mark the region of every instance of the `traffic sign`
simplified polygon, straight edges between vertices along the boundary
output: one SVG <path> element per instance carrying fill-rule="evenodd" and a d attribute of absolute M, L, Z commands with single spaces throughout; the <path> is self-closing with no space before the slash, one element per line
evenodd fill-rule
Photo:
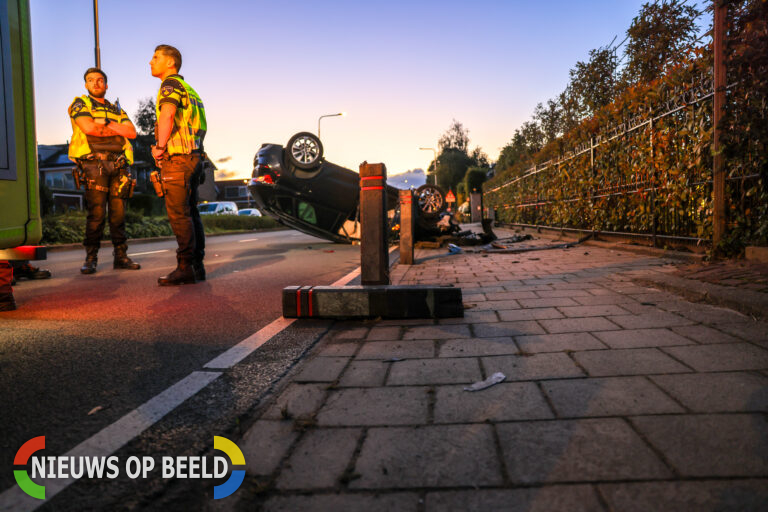
<path fill-rule="evenodd" d="M 451 203 L 457 202 L 455 196 L 451 190 L 449 190 L 449 191 L 446 195 L 446 202 Z"/>

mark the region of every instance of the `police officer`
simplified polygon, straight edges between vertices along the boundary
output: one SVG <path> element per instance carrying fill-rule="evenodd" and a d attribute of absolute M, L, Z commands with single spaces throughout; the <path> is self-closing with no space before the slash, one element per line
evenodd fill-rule
<path fill-rule="evenodd" d="M 108 206 L 110 232 L 114 250 L 114 269 L 139 269 L 140 265 L 132 261 L 127 255 L 125 224 L 125 200 L 132 193 L 133 183 L 127 168 L 133 161 L 133 152 L 129 139 L 136 138 L 136 130 L 127 115 L 118 104 L 113 104 L 106 100 L 107 75 L 100 68 L 90 68 L 84 73 L 85 87 L 89 94 L 75 98 L 69 108 L 73 133 L 69 148 L 69 158 L 78 164 L 79 174 L 78 178 L 85 186 L 86 207 L 88 211 L 84 244 L 86 251 L 86 259 L 80 270 L 84 275 L 96 272 L 97 256 L 105 224 L 105 218 Z"/>
<path fill-rule="evenodd" d="M 178 74 L 182 63 L 181 53 L 171 45 L 158 45 L 150 62 L 151 74 L 162 81 L 156 101 L 157 124 L 156 129 L 156 144 L 151 150 L 160 170 L 166 208 L 171 226 L 177 240 L 177 268 L 169 274 L 158 279 L 159 286 L 182 285 L 204 280 L 206 275 L 203 263 L 205 246 L 204 231 L 197 206 L 198 198 L 198 187 L 203 169 L 203 142 L 207 127 L 203 102 L 193 88 Z"/>

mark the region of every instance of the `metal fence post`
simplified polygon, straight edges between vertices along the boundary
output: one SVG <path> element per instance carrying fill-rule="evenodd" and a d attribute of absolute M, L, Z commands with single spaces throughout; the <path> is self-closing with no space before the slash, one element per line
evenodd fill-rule
<path fill-rule="evenodd" d="M 363 285 L 389 285 L 389 264 L 386 227 L 387 223 L 386 210 L 386 168 L 383 163 L 371 164 L 364 162 L 359 167 L 360 181 L 360 211 L 361 233 L 361 281 Z"/>
<path fill-rule="evenodd" d="M 657 247 L 657 224 L 655 208 L 656 204 L 655 192 L 656 184 L 656 172 L 653 130 L 653 115 L 651 112 L 651 117 L 649 123 L 649 138 L 651 167 L 650 180 L 650 211 L 652 227 L 652 243 L 653 247 Z"/>
<path fill-rule="evenodd" d="M 413 200 L 413 190 L 400 190 L 399 194 L 400 206 L 400 264 L 407 265 L 413 265 L 414 261 L 414 236 L 415 220 Z"/>
<path fill-rule="evenodd" d="M 714 91 L 713 114 L 714 135 L 713 140 L 713 243 L 715 247 L 724 238 L 726 227 L 726 207 L 724 161 L 721 141 L 722 131 L 720 127 L 724 112 L 726 80 L 726 72 L 724 56 L 726 29 L 727 3 L 722 0 L 714 0 L 714 23 L 713 27 L 714 33 Z"/>
<path fill-rule="evenodd" d="M 590 170 L 592 185 L 588 191 L 590 197 L 590 201 L 592 204 L 594 210 L 594 203 L 596 190 L 595 187 L 595 180 L 596 174 L 594 162 L 594 153 L 595 147 L 594 140 L 594 136 L 590 136 Z M 592 221 L 592 233 L 593 239 L 597 239 L 597 235 L 596 224 L 595 219 L 593 214 Z"/>

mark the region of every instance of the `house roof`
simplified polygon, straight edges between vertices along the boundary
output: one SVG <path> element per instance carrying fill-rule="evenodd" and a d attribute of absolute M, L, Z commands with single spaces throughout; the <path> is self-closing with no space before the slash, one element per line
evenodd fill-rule
<path fill-rule="evenodd" d="M 58 144 L 54 145 L 38 145 L 38 168 L 55 167 L 60 167 L 65 166 L 70 167 L 73 165 L 71 160 L 68 157 L 68 144 Z"/>

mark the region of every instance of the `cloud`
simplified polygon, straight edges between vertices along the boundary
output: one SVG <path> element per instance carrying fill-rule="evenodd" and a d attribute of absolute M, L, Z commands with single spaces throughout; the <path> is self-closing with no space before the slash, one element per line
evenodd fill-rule
<path fill-rule="evenodd" d="M 239 174 L 235 171 L 223 169 L 220 169 L 216 171 L 215 176 L 216 179 L 229 179 L 234 178 Z"/>
<path fill-rule="evenodd" d="M 419 168 L 397 174 L 391 175 L 387 177 L 387 184 L 401 189 L 416 188 L 426 183 L 426 175 L 423 169 Z"/>
<path fill-rule="evenodd" d="M 424 170 L 420 168 L 415 169 L 396 174 L 390 175 L 389 178 L 392 178 L 402 176 L 408 177 L 413 176 L 423 175 L 425 174 Z"/>
<path fill-rule="evenodd" d="M 231 160 L 232 158 L 232 156 L 227 156 L 216 160 L 216 163 L 224 163 Z"/>

